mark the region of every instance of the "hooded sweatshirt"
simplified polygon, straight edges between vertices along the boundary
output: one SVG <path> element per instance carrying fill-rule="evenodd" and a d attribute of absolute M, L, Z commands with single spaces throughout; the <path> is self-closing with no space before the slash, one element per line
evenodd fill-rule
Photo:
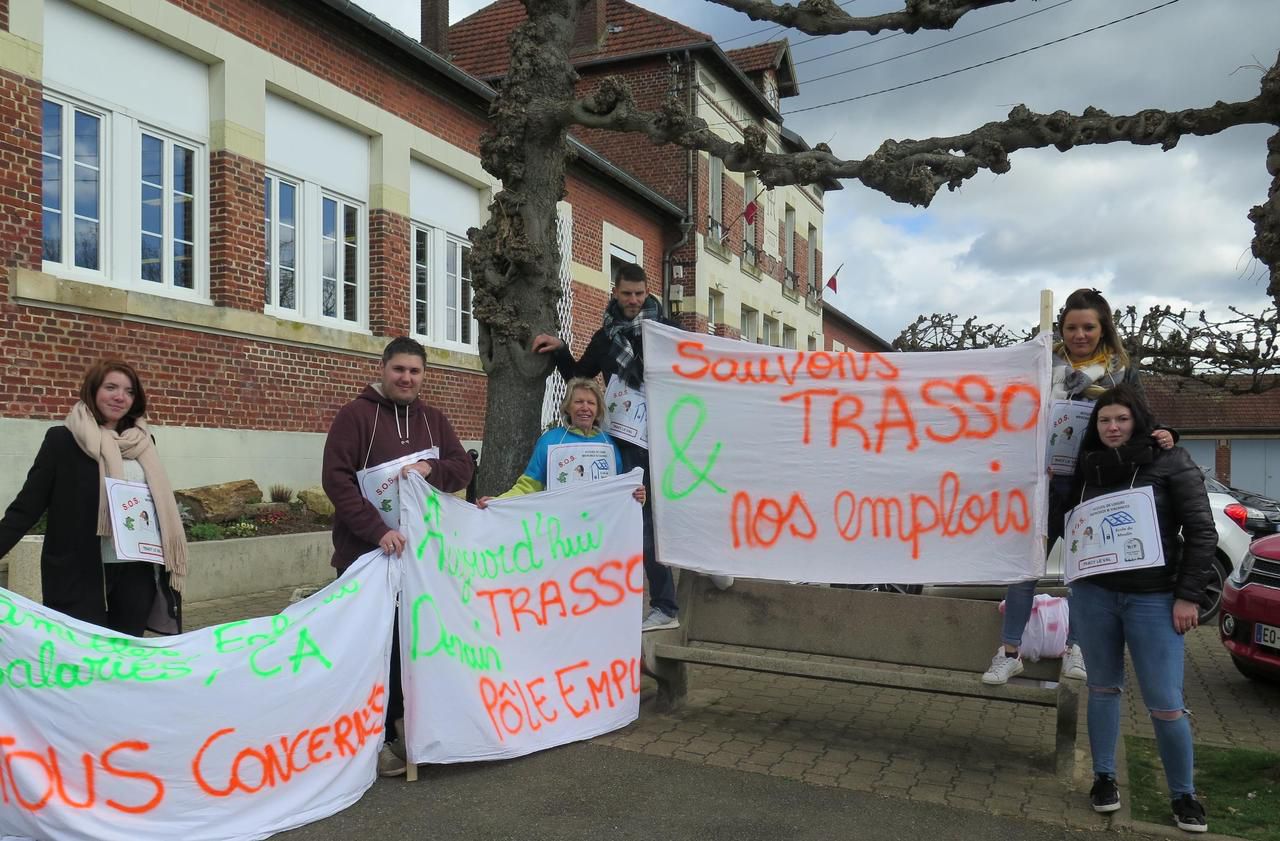
<path fill-rule="evenodd" d="M 428 462 L 432 469 L 426 481 L 439 490 L 450 493 L 466 488 L 475 467 L 443 412 L 419 399 L 404 407 L 383 396 L 378 385 L 371 385 L 338 412 L 327 435 L 323 456 L 322 475 L 323 490 L 335 506 L 332 538 L 335 550 L 330 564 L 340 571 L 345 569 L 358 557 L 377 548 L 382 536 L 390 531 L 378 511 L 361 493 L 355 472 L 433 447 L 439 447 L 439 458 Z"/>

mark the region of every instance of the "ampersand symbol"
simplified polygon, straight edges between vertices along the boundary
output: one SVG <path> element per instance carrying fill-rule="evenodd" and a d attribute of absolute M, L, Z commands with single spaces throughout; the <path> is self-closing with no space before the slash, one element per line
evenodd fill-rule
<path fill-rule="evenodd" d="M 706 419 L 707 411 L 702 401 L 691 395 L 686 395 L 676 402 L 667 416 L 666 431 L 674 460 L 667 465 L 663 478 L 663 493 L 668 499 L 678 500 L 687 496 L 705 482 L 720 494 L 726 490 L 709 477 L 721 450 L 722 442 L 715 442 L 708 455 L 705 465 L 700 467 L 692 462 L 686 454 Z M 693 406 L 696 412 L 691 428 L 682 441 L 677 441 L 675 426 L 676 417 L 687 404 Z M 692 484 L 678 492 L 674 486 L 674 471 L 677 465 L 685 465 L 694 478 Z"/>

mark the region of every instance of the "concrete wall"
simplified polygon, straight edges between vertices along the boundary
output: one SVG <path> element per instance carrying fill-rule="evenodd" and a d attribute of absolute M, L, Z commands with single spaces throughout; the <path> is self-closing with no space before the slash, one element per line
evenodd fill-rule
<path fill-rule="evenodd" d="M 189 544 L 189 574 L 184 592 L 184 601 L 193 602 L 247 594 L 288 587 L 326 583 L 334 578 L 334 571 L 329 565 L 332 549 L 330 532 L 313 532 L 302 534 L 203 542 Z M 27 537 L 0 562 L 0 581 L 5 587 L 36 601 L 40 600 L 39 558 L 43 537 Z"/>

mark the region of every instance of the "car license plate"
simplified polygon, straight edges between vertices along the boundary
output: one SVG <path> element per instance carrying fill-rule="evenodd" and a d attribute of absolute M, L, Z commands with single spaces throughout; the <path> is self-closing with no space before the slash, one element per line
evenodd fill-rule
<path fill-rule="evenodd" d="M 1261 645 L 1267 647 L 1280 649 L 1280 627 L 1256 623 L 1255 626 L 1255 644 Z"/>

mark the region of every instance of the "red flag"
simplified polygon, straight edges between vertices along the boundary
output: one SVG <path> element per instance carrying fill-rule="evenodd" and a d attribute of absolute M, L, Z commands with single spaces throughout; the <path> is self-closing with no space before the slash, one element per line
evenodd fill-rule
<path fill-rule="evenodd" d="M 758 211 L 758 204 L 753 200 L 748 203 L 745 208 L 744 213 L 745 222 L 749 225 L 754 224 L 755 219 Z"/>
<path fill-rule="evenodd" d="M 835 271 L 826 283 L 826 288 L 830 289 L 833 292 L 837 292 L 837 280 L 836 280 L 838 273 L 843 266 L 843 262 Z"/>

